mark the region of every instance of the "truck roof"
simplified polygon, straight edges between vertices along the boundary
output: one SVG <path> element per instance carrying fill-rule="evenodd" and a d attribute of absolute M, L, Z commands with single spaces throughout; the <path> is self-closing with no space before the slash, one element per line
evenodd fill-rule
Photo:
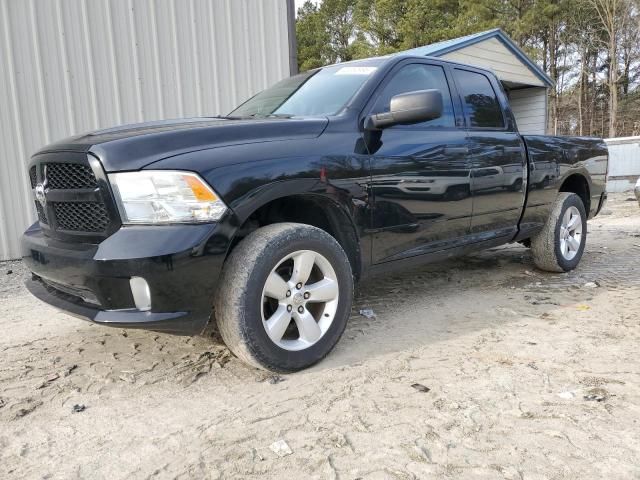
<path fill-rule="evenodd" d="M 320 68 L 336 66 L 354 65 L 361 66 L 377 66 L 377 67 L 390 64 L 394 64 L 400 61 L 407 59 L 425 60 L 425 59 L 456 66 L 471 68 L 488 73 L 495 76 L 495 72 L 491 69 L 449 60 L 438 57 L 418 55 L 400 52 L 398 53 L 375 57 L 370 57 L 362 59 L 351 60 L 346 62 L 341 62 L 325 66 Z"/>

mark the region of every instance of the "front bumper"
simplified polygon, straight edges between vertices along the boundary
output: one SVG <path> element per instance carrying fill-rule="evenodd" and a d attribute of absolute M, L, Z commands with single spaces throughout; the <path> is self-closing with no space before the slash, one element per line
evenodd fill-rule
<path fill-rule="evenodd" d="M 192 335 L 202 331 L 210 318 L 217 283 L 231 239 L 230 228 L 222 224 L 123 227 L 99 244 L 64 242 L 47 236 L 36 222 L 22 237 L 23 259 L 32 273 L 32 278 L 27 281 L 27 287 L 32 294 L 41 300 L 72 315 L 100 324 L 124 328 L 140 328 L 177 334 Z M 145 312 L 136 308 L 130 284 L 131 277 L 141 277 L 147 281 L 151 298 L 151 309 Z"/>

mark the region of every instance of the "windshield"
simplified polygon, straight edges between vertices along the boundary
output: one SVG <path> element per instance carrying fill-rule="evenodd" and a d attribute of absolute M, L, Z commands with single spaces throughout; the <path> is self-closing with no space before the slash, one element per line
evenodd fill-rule
<path fill-rule="evenodd" d="M 376 71 L 377 67 L 368 63 L 364 65 L 337 65 L 302 73 L 286 79 L 259 93 L 234 110 L 228 115 L 241 117 L 292 116 L 324 116 L 338 114 L 371 75 Z"/>

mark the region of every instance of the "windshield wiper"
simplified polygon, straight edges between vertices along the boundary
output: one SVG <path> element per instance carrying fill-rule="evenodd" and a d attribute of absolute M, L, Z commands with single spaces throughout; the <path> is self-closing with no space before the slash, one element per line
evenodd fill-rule
<path fill-rule="evenodd" d="M 215 116 L 209 118 L 221 119 L 234 120 L 240 120 L 245 119 L 248 117 L 233 116 L 227 115 L 225 116 L 219 115 Z"/>
<path fill-rule="evenodd" d="M 295 115 L 289 114 L 259 114 L 256 113 L 249 115 L 249 117 L 254 118 L 291 118 Z"/>
<path fill-rule="evenodd" d="M 221 115 L 214 116 L 209 118 L 219 119 L 234 120 L 258 119 L 261 118 L 291 118 L 295 115 L 287 114 L 261 114 L 256 113 L 252 114 L 243 116 Z"/>

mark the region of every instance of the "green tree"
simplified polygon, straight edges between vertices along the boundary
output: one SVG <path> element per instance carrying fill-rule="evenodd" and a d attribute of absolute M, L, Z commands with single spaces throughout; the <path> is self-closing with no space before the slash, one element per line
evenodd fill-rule
<path fill-rule="evenodd" d="M 410 49 L 453 38 L 462 34 L 458 20 L 460 15 L 460 2 L 456 0 L 408 0 L 405 17 L 399 22 L 402 40 L 401 49 Z"/>
<path fill-rule="evenodd" d="M 617 116 L 619 96 L 618 94 L 619 84 L 619 41 L 622 33 L 634 16 L 634 9 L 636 14 L 635 17 L 636 28 L 638 28 L 637 21 L 637 5 L 635 5 L 629 0 L 586 0 L 587 4 L 591 6 L 597 14 L 596 16 L 605 33 L 605 39 L 607 58 L 607 85 L 609 92 L 609 137 L 615 137 L 617 132 Z"/>
<path fill-rule="evenodd" d="M 637 133 L 640 129 L 640 0 L 325 0 L 318 5 L 308 2 L 299 10 L 297 26 L 300 70 L 305 70 L 327 64 L 375 55 L 384 55 L 498 27 L 502 28 L 556 83 L 549 93 L 549 124 L 552 131 L 559 133 L 611 135 Z"/>
<path fill-rule="evenodd" d="M 322 18 L 325 23 L 325 28 L 329 38 L 329 42 L 327 46 L 327 55 L 332 63 L 347 61 L 354 59 L 352 43 L 356 36 L 356 27 L 354 19 L 357 0 L 324 0 L 320 7 L 320 11 Z"/>
<path fill-rule="evenodd" d="M 298 15 L 296 23 L 296 31 L 298 55 L 298 66 L 300 71 L 305 71 L 325 65 L 327 61 L 325 54 L 325 50 L 329 40 L 329 35 L 325 28 L 324 21 L 318 7 L 310 1 L 306 1 L 302 7 L 298 10 Z"/>
<path fill-rule="evenodd" d="M 308 0 L 298 11 L 296 26 L 296 31 L 298 46 L 298 59 L 299 69 L 303 71 L 324 65 L 353 59 L 362 46 L 357 43 L 358 38 L 354 20 L 355 8 L 357 0 L 325 0 L 318 6 Z"/>
<path fill-rule="evenodd" d="M 395 0 L 358 0 L 356 7 L 356 14 L 354 20 L 363 40 L 368 43 L 369 49 L 362 49 L 362 52 L 366 54 L 383 55 L 400 50 L 401 46 L 401 34 L 400 23 L 404 18 L 406 14 L 406 2 Z"/>

